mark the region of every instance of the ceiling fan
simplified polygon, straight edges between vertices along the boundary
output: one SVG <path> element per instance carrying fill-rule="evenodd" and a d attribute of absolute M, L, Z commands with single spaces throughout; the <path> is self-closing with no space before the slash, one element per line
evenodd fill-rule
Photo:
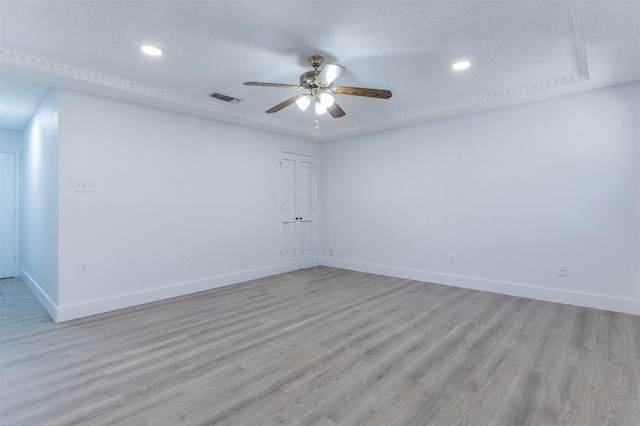
<path fill-rule="evenodd" d="M 316 114 L 320 115 L 329 112 L 332 117 L 337 118 L 344 116 L 345 112 L 335 101 L 333 95 L 348 95 L 369 97 L 383 99 L 388 99 L 392 96 L 392 92 L 388 90 L 340 86 L 332 86 L 335 79 L 344 71 L 344 67 L 334 64 L 326 64 L 320 72 L 319 70 L 324 58 L 318 54 L 308 57 L 309 62 L 314 70 L 303 73 L 300 77 L 300 85 L 257 82 L 245 82 L 243 85 L 288 88 L 296 90 L 304 90 L 305 93 L 294 96 L 269 109 L 265 113 L 274 113 L 294 103 L 304 112 L 313 102 Z"/>

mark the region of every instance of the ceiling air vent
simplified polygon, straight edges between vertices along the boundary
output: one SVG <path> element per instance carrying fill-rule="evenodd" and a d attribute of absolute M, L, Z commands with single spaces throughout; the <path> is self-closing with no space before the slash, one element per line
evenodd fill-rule
<path fill-rule="evenodd" d="M 210 97 L 227 102 L 233 103 L 237 103 L 241 101 L 240 100 L 229 96 L 214 92 L 210 94 Z"/>

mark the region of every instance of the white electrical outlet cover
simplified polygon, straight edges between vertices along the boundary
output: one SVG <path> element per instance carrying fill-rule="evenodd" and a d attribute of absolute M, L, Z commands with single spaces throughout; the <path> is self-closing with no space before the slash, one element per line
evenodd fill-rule
<path fill-rule="evenodd" d="M 81 180 L 78 180 L 74 181 L 74 191 L 77 192 L 94 192 L 94 185 L 93 181 Z"/>

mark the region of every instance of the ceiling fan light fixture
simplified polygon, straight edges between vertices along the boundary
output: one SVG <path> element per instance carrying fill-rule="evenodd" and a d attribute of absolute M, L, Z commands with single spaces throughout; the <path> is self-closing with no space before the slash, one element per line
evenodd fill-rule
<path fill-rule="evenodd" d="M 244 85 L 286 88 L 297 90 L 304 90 L 303 94 L 293 96 L 265 111 L 268 114 L 277 112 L 294 103 L 304 112 L 313 101 L 316 115 L 322 115 L 328 112 L 334 118 L 339 118 L 345 116 L 344 110 L 336 103 L 333 95 L 342 95 L 359 96 L 382 99 L 389 99 L 393 94 L 388 90 L 357 87 L 338 86 L 334 87 L 332 83 L 343 71 L 344 67 L 334 64 L 328 64 L 322 71 L 318 71 L 324 58 L 319 55 L 314 55 L 308 58 L 310 63 L 314 70 L 303 73 L 300 77 L 300 85 L 289 84 L 256 82 L 258 81 L 244 82 Z"/>
<path fill-rule="evenodd" d="M 331 94 L 324 92 L 319 95 L 319 100 L 322 105 L 326 108 L 330 107 L 334 104 L 335 100 Z"/>
<path fill-rule="evenodd" d="M 322 115 L 326 113 L 327 112 L 327 108 L 319 101 L 316 100 L 314 108 L 315 108 L 315 113 L 318 115 Z"/>
<path fill-rule="evenodd" d="M 470 67 L 470 62 L 468 61 L 461 61 L 457 62 L 452 65 L 452 69 L 456 71 L 460 71 L 466 69 Z"/>
<path fill-rule="evenodd" d="M 302 97 L 301 97 L 296 100 L 296 104 L 299 108 L 300 110 L 304 111 L 307 109 L 311 102 L 311 100 L 309 96 L 304 96 Z"/>
<path fill-rule="evenodd" d="M 162 55 L 162 50 L 154 46 L 148 45 L 142 45 L 140 48 L 141 51 L 146 54 L 152 56 L 158 56 Z"/>

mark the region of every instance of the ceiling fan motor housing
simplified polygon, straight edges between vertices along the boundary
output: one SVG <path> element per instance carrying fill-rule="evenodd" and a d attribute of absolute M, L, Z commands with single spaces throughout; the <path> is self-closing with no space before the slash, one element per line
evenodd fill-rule
<path fill-rule="evenodd" d="M 316 71 L 311 71 L 301 74 L 300 79 L 300 86 L 306 89 L 312 89 L 318 87 L 316 83 L 317 74 Z"/>
<path fill-rule="evenodd" d="M 314 71 L 304 72 L 300 77 L 300 86 L 306 89 L 312 89 L 320 87 L 317 83 L 318 72 L 318 68 L 321 66 L 324 59 L 322 55 L 313 55 L 308 58 L 310 64 L 314 69 Z"/>

